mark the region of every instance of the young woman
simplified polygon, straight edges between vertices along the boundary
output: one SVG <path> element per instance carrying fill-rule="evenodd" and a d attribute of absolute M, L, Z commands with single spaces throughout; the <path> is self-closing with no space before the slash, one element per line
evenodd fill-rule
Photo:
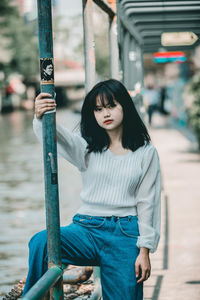
<path fill-rule="evenodd" d="M 70 132 L 57 123 L 57 139 L 59 155 L 75 165 L 81 172 L 83 183 L 83 188 L 80 195 L 82 205 L 74 216 L 71 224 L 61 228 L 62 260 L 64 264 L 92 266 L 100 266 L 103 300 L 143 300 L 143 283 L 150 275 L 151 270 L 149 252 L 153 253 L 157 248 L 160 236 L 160 204 L 161 178 L 158 152 L 150 142 L 150 138 L 146 128 L 136 110 L 132 100 L 123 84 L 116 80 L 111 79 L 96 84 L 85 98 L 81 111 L 80 134 Z M 24 295 L 30 288 L 47 270 L 47 262 L 46 229 L 33 236 L 29 244 L 30 251 L 29 258 L 29 270 L 24 291 Z M 54 100 L 45 98 L 51 95 L 42 93 L 36 98 L 35 105 L 34 131 L 41 141 L 42 133 L 41 117 L 47 111 L 54 109 L 56 105 Z"/>

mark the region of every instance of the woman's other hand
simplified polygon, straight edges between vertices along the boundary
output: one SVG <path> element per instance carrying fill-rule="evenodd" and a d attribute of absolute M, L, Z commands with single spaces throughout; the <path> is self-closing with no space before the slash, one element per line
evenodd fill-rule
<path fill-rule="evenodd" d="M 146 248 L 141 248 L 138 256 L 135 263 L 135 268 L 136 278 L 140 277 L 139 278 L 137 281 L 137 283 L 139 283 L 146 280 L 150 277 L 151 271 L 151 266 L 149 256 L 149 250 Z"/>
<path fill-rule="evenodd" d="M 51 96 L 52 98 L 51 94 L 45 93 L 41 93 L 36 97 L 35 102 L 35 113 L 37 118 L 40 119 L 41 119 L 42 115 L 46 112 L 52 110 L 56 107 L 56 103 L 54 99 L 50 99 Z"/>

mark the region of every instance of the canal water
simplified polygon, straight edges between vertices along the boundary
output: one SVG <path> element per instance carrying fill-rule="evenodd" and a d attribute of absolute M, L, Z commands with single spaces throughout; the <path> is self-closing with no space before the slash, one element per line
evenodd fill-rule
<path fill-rule="evenodd" d="M 26 276 L 28 267 L 28 242 L 33 234 L 45 228 L 46 224 L 45 216 L 44 197 L 43 163 L 42 148 L 35 136 L 32 129 L 33 112 L 15 111 L 14 112 L 0 116 L 0 215 L 0 297 L 9 291 L 18 281 Z M 73 215 L 80 205 L 79 195 L 81 190 L 81 177 L 77 168 L 60 158 L 58 161 L 59 173 L 59 187 L 60 209 L 61 225 L 66 225 L 70 223 Z M 57 111 L 57 120 L 72 131 L 80 119 L 80 115 L 68 109 Z"/>

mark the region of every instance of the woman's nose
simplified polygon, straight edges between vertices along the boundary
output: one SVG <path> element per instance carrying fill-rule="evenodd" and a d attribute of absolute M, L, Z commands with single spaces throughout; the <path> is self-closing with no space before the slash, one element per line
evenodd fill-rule
<path fill-rule="evenodd" d="M 104 117 L 110 116 L 110 110 L 106 108 L 104 110 Z"/>

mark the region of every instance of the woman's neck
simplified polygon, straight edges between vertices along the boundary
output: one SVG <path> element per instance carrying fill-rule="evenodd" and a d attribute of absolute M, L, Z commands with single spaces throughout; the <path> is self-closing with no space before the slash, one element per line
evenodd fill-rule
<path fill-rule="evenodd" d="M 107 130 L 107 134 L 109 135 L 110 139 L 110 146 L 113 147 L 118 145 L 122 145 L 122 134 L 123 130 L 121 126 L 120 128 L 118 128 L 114 130 Z"/>

